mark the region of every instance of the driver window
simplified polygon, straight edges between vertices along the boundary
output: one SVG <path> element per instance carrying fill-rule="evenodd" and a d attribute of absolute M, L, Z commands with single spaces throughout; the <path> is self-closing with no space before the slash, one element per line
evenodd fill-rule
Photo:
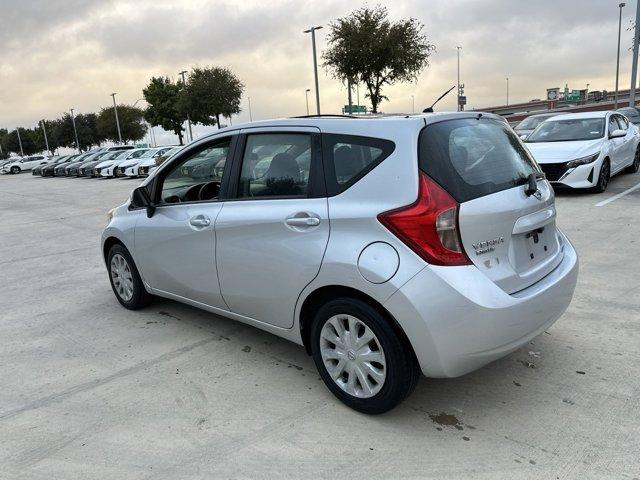
<path fill-rule="evenodd" d="M 620 128 L 615 118 L 615 115 L 611 115 L 609 118 L 608 129 L 608 133 L 611 134 L 616 130 Z"/>
<path fill-rule="evenodd" d="M 160 203 L 174 203 L 213 200 L 218 197 L 225 164 L 230 149 L 231 137 L 217 141 L 203 149 L 188 156 L 173 166 L 162 182 Z"/>

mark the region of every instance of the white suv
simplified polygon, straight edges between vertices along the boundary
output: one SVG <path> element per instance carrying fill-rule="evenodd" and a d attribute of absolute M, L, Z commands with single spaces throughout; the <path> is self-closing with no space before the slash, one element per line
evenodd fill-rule
<path fill-rule="evenodd" d="M 412 391 L 421 373 L 431 377 L 455 377 L 470 372 L 521 347 L 555 323 L 572 299 L 578 273 L 578 258 L 572 245 L 557 227 L 553 191 L 525 147 L 504 120 L 492 114 L 463 112 L 376 118 L 298 118 L 260 122 L 224 129 L 191 144 L 167 161 L 133 193 L 129 201 L 111 211 L 102 238 L 102 249 L 114 295 L 125 308 L 136 309 L 147 305 L 155 295 L 183 302 L 257 327 L 306 346 L 328 388 L 347 405 L 362 412 L 379 413 L 391 409 Z"/>
<path fill-rule="evenodd" d="M 23 157 L 11 163 L 5 164 L 2 168 L 2 173 L 8 173 L 17 174 L 23 171 L 28 171 L 42 164 L 46 164 L 49 156 L 41 155 L 35 155 L 33 156 Z"/>

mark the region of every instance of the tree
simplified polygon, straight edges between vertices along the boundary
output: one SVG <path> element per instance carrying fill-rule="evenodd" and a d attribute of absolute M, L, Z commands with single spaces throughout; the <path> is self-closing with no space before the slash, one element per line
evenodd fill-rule
<path fill-rule="evenodd" d="M 9 152 L 7 148 L 7 144 L 8 132 L 5 128 L 0 128 L 0 159 L 4 159 L 9 157 Z"/>
<path fill-rule="evenodd" d="M 75 122 L 78 135 L 79 147 L 82 152 L 100 144 L 105 139 L 100 137 L 97 130 L 97 117 L 95 113 L 79 114 L 75 116 Z M 54 123 L 52 130 L 52 135 L 57 145 L 66 147 L 77 148 L 75 138 L 72 119 L 70 113 L 65 113 L 62 117 Z"/>
<path fill-rule="evenodd" d="M 146 133 L 147 128 L 144 122 L 144 112 L 142 109 L 128 105 L 121 104 L 117 106 L 118 119 L 123 142 L 135 141 L 143 138 Z M 102 109 L 97 117 L 96 125 L 98 137 L 102 139 L 108 139 L 118 143 L 119 137 L 115 115 L 113 106 Z"/>
<path fill-rule="evenodd" d="M 243 83 L 227 68 L 221 67 L 210 67 L 206 68 L 194 68 L 189 76 L 188 82 L 180 92 L 178 103 L 179 110 L 185 113 L 189 113 L 192 122 L 207 125 L 220 125 L 220 115 L 229 117 L 240 112 L 240 103 L 244 87 Z"/>
<path fill-rule="evenodd" d="M 143 91 L 143 95 L 148 105 L 144 113 L 144 117 L 149 124 L 153 126 L 159 126 L 165 130 L 171 131 L 178 136 L 180 145 L 183 145 L 183 134 L 184 130 L 183 125 L 186 119 L 186 115 L 179 111 L 177 104 L 181 86 L 173 82 L 167 77 L 152 77 L 149 84 Z"/>
<path fill-rule="evenodd" d="M 6 148 L 8 152 L 13 152 L 19 155 L 21 154 L 20 144 L 22 144 L 22 151 L 24 155 L 31 155 L 39 151 L 33 139 L 33 133 L 31 130 L 19 127 L 20 135 L 20 139 L 18 139 L 18 135 L 16 129 L 8 133 L 6 141 Z"/>
<path fill-rule="evenodd" d="M 426 35 L 422 33 L 423 25 L 414 18 L 405 19 L 392 23 L 388 18 L 388 11 L 385 7 L 379 6 L 374 8 L 364 7 L 331 23 L 328 39 L 328 48 L 322 55 L 324 67 L 336 78 L 343 82 L 350 80 L 364 83 L 369 91 L 366 95 L 371 101 L 372 111 L 376 113 L 381 102 L 389 99 L 381 93 L 384 86 L 406 81 L 416 81 L 419 72 L 429 65 L 429 57 L 435 50 L 435 46 L 427 41 Z"/>

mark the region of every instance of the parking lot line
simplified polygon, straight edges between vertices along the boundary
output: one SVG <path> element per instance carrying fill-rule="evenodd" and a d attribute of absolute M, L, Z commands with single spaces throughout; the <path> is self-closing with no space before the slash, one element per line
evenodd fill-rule
<path fill-rule="evenodd" d="M 603 201 L 599 202 L 594 205 L 597 207 L 601 207 L 606 205 L 640 188 L 640 183 L 638 183 L 638 184 L 632 187 Z"/>

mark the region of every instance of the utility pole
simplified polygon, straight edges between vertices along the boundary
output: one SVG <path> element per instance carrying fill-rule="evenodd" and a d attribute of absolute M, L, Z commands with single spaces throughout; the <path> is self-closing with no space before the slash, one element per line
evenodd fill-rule
<path fill-rule="evenodd" d="M 45 121 L 44 118 L 41 122 L 42 128 L 44 134 L 44 138 L 46 147 L 46 150 L 51 153 L 49 147 L 46 129 L 45 125 Z"/>
<path fill-rule="evenodd" d="M 115 116 L 117 129 L 119 141 L 120 144 L 122 144 L 122 137 L 120 127 L 117 110 L 116 102 L 115 97 L 116 93 L 113 93 L 109 96 L 112 96 L 114 109 Z"/>
<path fill-rule="evenodd" d="M 304 33 L 311 33 L 312 40 L 313 60 L 314 66 L 314 70 L 316 101 L 317 115 L 320 115 L 320 104 L 319 87 L 318 78 L 317 59 L 316 50 L 315 31 L 324 28 L 321 26 L 314 26 L 309 29 L 304 31 Z"/>
<path fill-rule="evenodd" d="M 625 5 L 624 1 L 618 5 L 619 9 L 619 26 L 618 30 L 617 51 L 616 69 L 615 92 L 614 109 L 618 109 L 618 96 L 619 74 L 620 52 L 621 30 L 622 9 Z"/>
<path fill-rule="evenodd" d="M 187 122 L 190 141 L 193 141 L 193 137 L 192 130 L 189 113 L 187 111 Z M 185 70 L 182 71 L 178 73 L 182 76 L 183 84 L 183 88 L 186 88 L 186 84 L 185 75 L 188 72 Z M 217 128 L 220 128 L 219 124 Z"/>
<path fill-rule="evenodd" d="M 462 47 L 460 46 L 456 46 L 457 52 L 457 111 L 460 111 L 460 106 L 461 108 L 460 101 L 461 92 L 460 79 L 460 51 Z"/>
<path fill-rule="evenodd" d="M 24 157 L 23 149 L 22 145 L 21 138 L 19 130 L 19 127 L 16 128 L 17 136 L 18 140 L 20 149 L 21 156 Z"/>
<path fill-rule="evenodd" d="M 248 105 L 250 120 L 250 122 L 252 122 L 252 118 L 251 101 L 251 97 L 248 97 Z"/>
<path fill-rule="evenodd" d="M 71 115 L 71 116 L 74 132 L 76 142 L 76 146 L 78 150 L 78 153 L 81 153 L 78 137 L 75 121 L 74 112 L 73 114 L 74 110 L 73 108 L 70 109 Z"/>
<path fill-rule="evenodd" d="M 640 36 L 640 2 L 637 3 L 633 46 L 632 69 L 631 84 L 629 100 L 629 106 L 635 107 L 635 94 L 637 79 L 638 55 L 639 44 Z"/>
<path fill-rule="evenodd" d="M 412 113 L 415 113 L 415 100 L 414 95 L 411 95 L 412 103 Z"/>
<path fill-rule="evenodd" d="M 308 95 L 310 91 L 311 90 L 307 88 L 305 91 L 306 107 L 306 113 L 308 117 L 309 115 L 309 104 Z"/>

